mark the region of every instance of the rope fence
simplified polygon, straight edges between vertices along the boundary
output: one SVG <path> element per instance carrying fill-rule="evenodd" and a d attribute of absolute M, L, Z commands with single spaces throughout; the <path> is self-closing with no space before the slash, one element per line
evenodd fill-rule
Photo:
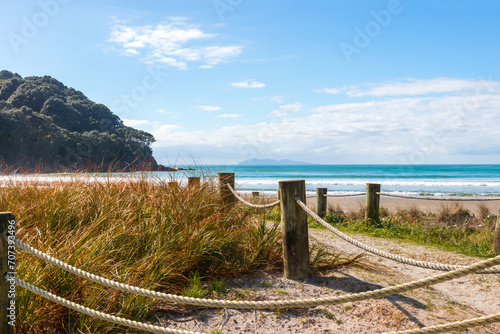
<path fill-rule="evenodd" d="M 424 196 L 416 196 L 400 195 L 391 193 L 381 192 L 377 192 L 378 196 L 379 195 L 390 197 L 409 199 L 423 200 L 427 200 L 450 201 L 500 201 L 500 197 L 441 197 L 443 198 Z"/>
<path fill-rule="evenodd" d="M 500 313 L 497 314 L 481 317 L 471 319 L 457 322 L 440 325 L 426 327 L 424 328 L 409 330 L 395 332 L 383 333 L 384 334 L 420 334 L 439 333 L 448 332 L 454 330 L 465 330 L 469 328 L 491 324 L 498 322 L 500 322 Z"/>
<path fill-rule="evenodd" d="M 246 309 L 268 309 L 302 307 L 311 307 L 323 305 L 331 305 L 380 297 L 403 292 L 439 283 L 460 277 L 500 264 L 500 256 L 477 263 L 470 266 L 465 266 L 450 272 L 411 282 L 399 285 L 363 293 L 342 296 L 307 299 L 285 300 L 257 301 L 236 301 L 216 299 L 195 298 L 163 293 L 136 287 L 110 280 L 87 272 L 65 263 L 50 256 L 16 239 L 16 244 L 24 250 L 37 257 L 45 261 L 71 273 L 99 284 L 125 292 L 170 302 L 206 307 Z"/>
<path fill-rule="evenodd" d="M 359 192 L 361 193 L 347 194 L 331 195 L 326 194 L 323 196 L 328 197 L 333 197 L 331 198 L 338 197 L 338 198 L 345 197 L 350 197 L 363 196 L 367 194 L 364 192 Z"/>
<path fill-rule="evenodd" d="M 255 208 L 270 208 L 280 204 L 280 200 L 267 204 L 260 205 L 258 204 L 254 204 L 245 200 L 241 195 L 237 193 L 229 183 L 226 183 L 226 185 L 235 197 L 241 202 L 248 206 Z"/>
<path fill-rule="evenodd" d="M 152 325 L 123 318 L 111 315 L 98 311 L 94 310 L 62 298 L 55 295 L 30 284 L 22 280 L 15 278 L 16 284 L 48 300 L 71 309 L 78 312 L 98 319 L 110 322 L 128 327 L 150 332 L 159 333 L 188 334 L 201 334 L 203 333 L 184 330 L 180 330 L 157 326 Z"/>
<path fill-rule="evenodd" d="M 99 283 L 106 281 L 111 282 L 115 284 L 102 284 L 122 290 L 123 286 L 127 287 L 125 291 L 155 298 L 162 297 L 161 299 L 178 303 L 209 307 L 256 309 L 266 309 L 308 307 L 313 307 L 323 305 L 334 305 L 383 297 L 433 285 L 465 276 L 490 267 L 500 264 L 500 255 L 460 269 L 419 280 L 371 291 L 332 297 L 327 297 L 307 299 L 261 301 L 242 301 L 220 300 L 186 297 L 160 293 L 130 286 L 108 280 L 80 270 L 64 263 L 58 260 L 56 261 L 59 267 L 75 274 L 75 270 L 68 270 L 69 267 L 76 269 L 78 276 L 85 278 L 92 277 L 92 281 Z M 197 333 L 195 332 L 172 329 L 145 324 L 114 316 L 90 309 L 54 295 L 14 277 L 16 284 L 25 288 L 40 296 L 59 304 L 93 317 L 138 329 L 152 331 L 158 333 Z M 17 240 L 16 244 L 22 245 L 23 249 L 28 248 L 31 253 L 44 260 L 53 258 Z M 482 320 L 481 324 L 488 321 L 496 321 L 496 315 Z M 53 260 L 47 262 L 54 264 Z"/>
<path fill-rule="evenodd" d="M 454 265 L 420 261 L 403 257 L 379 250 L 373 247 L 367 245 L 355 239 L 340 231 L 321 218 L 296 196 L 297 204 L 320 224 L 344 240 L 368 252 L 385 258 L 391 260 L 410 265 L 423 268 L 444 271 L 456 270 L 458 269 L 465 268 L 465 266 Z M 493 269 L 479 273 L 484 274 L 500 274 L 500 269 Z"/>
<path fill-rule="evenodd" d="M 222 178 L 219 174 L 219 189 L 224 199 L 232 204 L 225 187 L 237 199 L 246 205 L 256 208 L 269 208 L 281 204 L 282 208 L 282 221 L 283 235 L 284 255 L 288 250 L 297 253 L 299 258 L 284 257 L 285 276 L 294 274 L 294 279 L 308 278 L 309 270 L 309 258 L 307 230 L 307 214 L 323 226 L 344 240 L 368 252 L 388 259 L 423 268 L 445 271 L 447 272 L 402 284 L 365 292 L 338 296 L 303 299 L 252 301 L 243 301 L 186 297 L 143 289 L 104 278 L 80 269 L 63 262 L 14 238 L 9 237 L 8 242 L 51 264 L 87 280 L 128 293 L 139 295 L 170 302 L 207 307 L 243 309 L 270 309 L 316 307 L 322 305 L 334 305 L 394 295 L 433 285 L 475 273 L 488 274 L 499 274 L 500 269 L 492 267 L 500 265 L 500 255 L 468 266 L 452 265 L 414 260 L 385 252 L 360 242 L 339 231 L 322 219 L 320 209 L 317 214 L 304 203 L 308 197 L 316 197 L 317 208 L 325 206 L 324 202 L 327 197 L 345 197 L 367 195 L 367 214 L 370 205 L 378 210 L 378 199 L 380 195 L 412 199 L 438 199 L 436 198 L 398 195 L 380 192 L 380 185 L 367 185 L 367 192 L 341 195 L 327 195 L 325 188 L 318 188 L 316 196 L 305 197 L 305 181 L 279 181 L 280 191 L 279 200 L 268 204 L 254 204 L 244 199 L 234 188 L 234 173 L 224 173 Z M 198 334 L 202 333 L 179 329 L 166 328 L 119 317 L 94 310 L 59 297 L 6 273 L 3 277 L 7 277 L 16 284 L 42 297 L 86 315 L 117 324 L 155 333 Z M 390 333 L 385 334 L 422 333 L 439 333 L 451 330 L 459 330 L 500 322 L 500 313 L 487 316 L 441 325 Z M 296 270 L 287 271 L 288 268 L 302 261 L 299 257 L 307 257 L 307 267 Z M 6 221 L 0 213 L 0 230 L 6 231 Z M 499 198 L 470 198 L 458 200 L 500 200 Z M 0 334 L 9 333 L 2 328 L 7 328 L 0 323 Z M 301 245 L 292 244 L 298 240 L 307 240 Z M 4 293 L 6 282 L 0 289 L 0 293 Z M 5 248 L 0 256 L 7 258 Z M 438 200 L 457 200 L 459 199 L 442 198 Z M 308 251 L 303 251 L 300 247 L 306 247 Z"/>

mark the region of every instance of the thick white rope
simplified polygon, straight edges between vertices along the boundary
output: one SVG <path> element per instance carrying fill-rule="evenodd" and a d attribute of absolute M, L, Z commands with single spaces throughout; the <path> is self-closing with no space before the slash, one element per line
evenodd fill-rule
<path fill-rule="evenodd" d="M 64 299 L 50 293 L 19 279 L 14 278 L 17 285 L 21 286 L 42 297 L 81 313 L 103 320 L 117 324 L 156 333 L 194 334 L 200 334 L 202 333 L 184 330 L 180 330 L 161 327 L 138 322 L 106 314 L 83 306 Z M 500 312 L 498 314 L 441 325 L 411 330 L 386 333 L 384 334 L 413 334 L 436 333 L 452 330 L 460 330 L 494 323 L 500 321 Z"/>
<path fill-rule="evenodd" d="M 386 288 L 355 294 L 349 294 L 341 296 L 308 299 L 290 300 L 252 301 L 241 301 L 219 300 L 199 298 L 186 297 L 152 291 L 112 281 L 89 273 L 62 262 L 23 243 L 16 239 L 16 245 L 22 248 L 32 254 L 48 262 L 76 275 L 108 287 L 135 294 L 149 297 L 171 302 L 208 307 L 236 308 L 247 309 L 267 309 L 301 307 L 313 307 L 321 305 L 332 305 L 381 297 L 404 292 L 432 285 L 457 278 L 500 264 L 500 255 L 457 270 L 433 276 L 419 280 Z"/>
<path fill-rule="evenodd" d="M 359 196 L 366 195 L 365 191 L 360 193 L 348 194 L 334 195 L 330 195 L 326 194 L 323 196 L 328 197 L 348 197 Z"/>
<path fill-rule="evenodd" d="M 150 332 L 159 333 L 189 334 L 201 334 L 203 333 L 190 331 L 167 328 L 143 323 L 111 315 L 85 307 L 81 305 L 67 300 L 50 293 L 19 279 L 14 278 L 16 284 L 38 295 L 51 301 L 69 308 L 86 315 L 117 324 L 133 328 Z"/>
<path fill-rule="evenodd" d="M 500 197 L 452 197 L 448 198 L 444 197 L 434 197 L 416 196 L 400 195 L 389 193 L 382 192 L 378 192 L 376 193 L 383 196 L 392 197 L 410 199 L 430 200 L 451 201 L 499 201 Z"/>
<path fill-rule="evenodd" d="M 232 188 L 230 184 L 227 183 L 226 185 L 237 199 L 248 206 L 256 208 L 270 208 L 275 206 L 279 204 L 280 202 L 280 200 L 268 204 L 262 205 L 254 204 L 247 201 L 242 197 Z"/>
<path fill-rule="evenodd" d="M 449 271 L 464 268 L 465 266 L 445 264 L 431 262 L 419 261 L 412 259 L 403 257 L 379 250 L 373 247 L 367 245 L 351 237 L 335 228 L 320 217 L 296 196 L 295 199 L 300 206 L 312 217 L 320 224 L 344 240 L 368 252 L 398 262 L 424 268 L 445 271 Z M 496 274 L 500 273 L 500 269 L 492 268 L 491 270 L 487 270 L 478 273 L 485 274 Z"/>
<path fill-rule="evenodd" d="M 384 333 L 382 334 L 417 334 L 438 333 L 447 332 L 453 330 L 463 330 L 468 328 L 486 325 L 491 324 L 496 322 L 500 322 L 500 313 L 496 313 L 498 314 L 475 318 L 457 322 L 440 325 L 426 327 L 422 328 L 403 331 Z"/>

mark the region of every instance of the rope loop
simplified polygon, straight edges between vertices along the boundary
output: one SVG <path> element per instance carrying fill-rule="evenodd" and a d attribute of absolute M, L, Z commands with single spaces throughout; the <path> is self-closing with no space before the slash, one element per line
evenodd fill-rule
<path fill-rule="evenodd" d="M 399 195 L 390 193 L 382 192 L 377 192 L 378 196 L 379 195 L 390 197 L 410 199 L 425 200 L 451 201 L 499 201 L 500 197 L 473 197 L 467 198 L 469 197 L 453 197 L 445 198 L 447 197 L 439 198 L 437 197 L 419 196 Z"/>
<path fill-rule="evenodd" d="M 348 194 L 332 195 L 325 194 L 324 196 L 327 197 L 347 197 L 362 196 L 367 194 L 363 192 L 359 192 L 361 193 Z"/>
<path fill-rule="evenodd" d="M 270 208 L 275 206 L 279 204 L 280 202 L 280 200 L 268 204 L 262 205 L 254 204 L 247 201 L 236 192 L 229 183 L 226 183 L 227 186 L 236 198 L 240 201 L 248 206 L 256 208 Z"/>

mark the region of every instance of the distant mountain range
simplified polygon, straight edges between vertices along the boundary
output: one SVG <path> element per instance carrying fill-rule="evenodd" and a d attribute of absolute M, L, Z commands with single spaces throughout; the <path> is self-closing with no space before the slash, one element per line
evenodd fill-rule
<path fill-rule="evenodd" d="M 238 165 L 243 166 L 256 166 L 269 165 L 273 166 L 282 165 L 314 165 L 314 164 L 303 162 L 296 161 L 287 159 L 280 160 L 266 159 L 249 159 L 239 163 Z"/>

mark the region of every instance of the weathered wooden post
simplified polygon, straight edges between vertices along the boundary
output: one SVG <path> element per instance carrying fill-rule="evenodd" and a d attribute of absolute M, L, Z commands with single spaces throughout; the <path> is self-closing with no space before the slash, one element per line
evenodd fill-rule
<path fill-rule="evenodd" d="M 196 188 L 200 187 L 201 181 L 200 182 L 200 177 L 188 177 L 188 188 Z"/>
<path fill-rule="evenodd" d="M 327 192 L 327 188 L 317 188 L 316 191 L 316 214 L 322 218 L 326 215 L 327 207 L 327 196 L 326 198 Z"/>
<path fill-rule="evenodd" d="M 235 174 L 233 173 L 219 173 L 218 176 L 218 180 L 219 194 L 221 198 L 227 205 L 232 206 L 235 204 L 236 199 L 227 185 L 228 183 L 234 190 L 235 186 Z"/>
<path fill-rule="evenodd" d="M 172 191 L 175 191 L 179 189 L 179 185 L 177 181 L 171 181 L 166 185 L 168 185 L 168 189 Z"/>
<path fill-rule="evenodd" d="M 295 196 L 305 203 L 306 199 L 305 186 L 305 180 L 298 181 L 279 181 L 280 196 L 281 220 L 283 244 L 284 276 L 289 279 L 296 280 L 303 280 L 307 278 L 310 271 L 309 246 L 308 238 L 307 213 L 296 203 Z"/>
<path fill-rule="evenodd" d="M 252 194 L 252 196 L 254 203 L 259 204 L 260 202 L 260 193 L 256 191 L 253 191 Z"/>
<path fill-rule="evenodd" d="M 1 212 L 0 215 L 0 284 L 0 334 L 10 334 L 14 333 L 15 317 L 15 284 L 13 280 L 6 280 L 8 274 L 15 272 L 15 245 L 12 243 L 15 236 L 15 217 L 12 213 L 6 212 Z M 7 240 L 8 236 L 12 240 Z"/>
<path fill-rule="evenodd" d="M 379 221 L 379 215 L 380 197 L 379 193 L 381 188 L 380 184 L 372 184 L 368 183 L 366 189 L 366 200 L 365 215 L 365 219 L 371 219 L 375 221 Z"/>
<path fill-rule="evenodd" d="M 499 254 L 500 254 L 500 207 L 498 212 L 497 219 L 494 232 L 493 248 L 493 252 Z"/>

